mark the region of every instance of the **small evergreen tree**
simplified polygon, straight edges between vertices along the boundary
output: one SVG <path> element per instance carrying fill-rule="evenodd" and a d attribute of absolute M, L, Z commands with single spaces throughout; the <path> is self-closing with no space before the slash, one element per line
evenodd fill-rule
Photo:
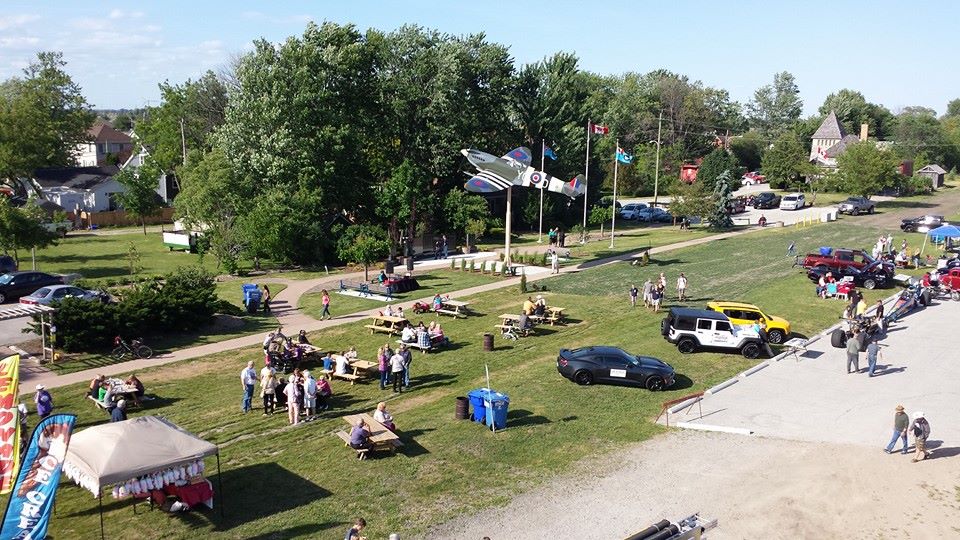
<path fill-rule="evenodd" d="M 731 186 L 732 180 L 729 170 L 722 173 L 717 177 L 713 192 L 714 207 L 710 220 L 710 228 L 717 230 L 725 230 L 733 227 L 733 223 L 728 211 L 732 190 Z"/>

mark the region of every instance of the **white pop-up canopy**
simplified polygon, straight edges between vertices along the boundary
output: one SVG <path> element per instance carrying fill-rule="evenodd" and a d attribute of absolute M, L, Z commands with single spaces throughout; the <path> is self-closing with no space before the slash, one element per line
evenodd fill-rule
<path fill-rule="evenodd" d="M 202 458 L 218 454 L 218 447 L 182 429 L 164 418 L 153 416 L 142 416 L 125 421 L 104 424 L 86 429 L 71 437 L 65 461 L 65 468 L 75 467 L 83 478 L 85 487 L 97 492 L 103 487 L 122 482 L 149 473 L 168 468 L 187 464 Z"/>

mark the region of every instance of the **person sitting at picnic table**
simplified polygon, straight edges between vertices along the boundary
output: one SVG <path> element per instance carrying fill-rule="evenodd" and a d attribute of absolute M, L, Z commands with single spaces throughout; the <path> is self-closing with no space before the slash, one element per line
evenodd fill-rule
<path fill-rule="evenodd" d="M 345 357 L 349 360 L 354 360 L 358 358 L 358 352 L 357 352 L 355 347 L 351 346 L 349 350 L 343 353 L 344 358 Z"/>
<path fill-rule="evenodd" d="M 135 388 L 135 390 L 132 394 L 136 405 L 139 406 L 142 399 L 145 393 L 145 388 L 143 384 L 135 374 L 132 374 L 126 379 L 125 384 L 128 386 Z"/>
<path fill-rule="evenodd" d="M 517 327 L 522 330 L 529 330 L 532 326 L 532 325 L 527 314 L 523 312 L 520 316 L 517 322 Z"/>
<path fill-rule="evenodd" d="M 416 336 L 417 340 L 417 344 L 419 347 L 427 349 L 431 347 L 431 338 L 425 327 L 421 324 L 417 330 Z"/>
<path fill-rule="evenodd" d="M 396 429 L 392 415 L 387 410 L 385 402 L 379 402 L 373 416 L 374 420 L 384 425 L 389 430 L 393 433 Z"/>
<path fill-rule="evenodd" d="M 401 341 L 405 343 L 412 343 L 416 341 L 416 332 L 412 326 L 408 325 L 403 328 L 401 335 Z"/>
<path fill-rule="evenodd" d="M 405 318 L 405 315 L 404 315 L 402 306 L 398 306 L 394 312 L 394 316 L 401 318 Z"/>
<path fill-rule="evenodd" d="M 350 437 L 350 441 L 349 445 L 356 450 L 372 448 L 369 440 L 370 434 L 365 421 L 361 419 L 357 423 L 351 430 Z"/>
<path fill-rule="evenodd" d="M 531 297 L 528 297 L 523 304 L 522 310 L 524 314 L 528 315 L 532 315 L 535 309 L 535 305 Z"/>
<path fill-rule="evenodd" d="M 343 375 L 347 373 L 347 369 L 349 366 L 348 358 L 344 355 L 337 355 L 335 359 L 336 363 L 335 374 L 339 375 Z"/>
<path fill-rule="evenodd" d="M 316 392 L 319 410 L 324 411 L 329 408 L 329 399 L 332 395 L 332 388 L 326 375 L 321 375 L 320 379 L 317 382 L 317 392 Z"/>
<path fill-rule="evenodd" d="M 99 400 L 101 397 L 100 390 L 105 380 L 105 376 L 101 374 L 91 380 L 89 387 L 89 396 L 95 399 Z"/>
<path fill-rule="evenodd" d="M 115 389 L 114 384 L 110 381 L 106 381 L 101 388 L 102 394 L 100 401 L 103 406 L 109 411 L 115 406 L 114 400 L 115 394 Z"/>
<path fill-rule="evenodd" d="M 443 304 L 443 300 L 440 294 L 438 292 L 434 297 L 432 302 L 433 308 L 434 311 L 438 311 L 442 308 Z"/>
<path fill-rule="evenodd" d="M 298 343 L 301 344 L 305 344 L 309 345 L 310 343 L 309 341 L 305 330 L 300 330 L 298 336 Z"/>
<path fill-rule="evenodd" d="M 546 313 L 546 302 L 542 295 L 538 295 L 535 303 L 533 315 L 542 316 Z"/>
<path fill-rule="evenodd" d="M 383 313 L 386 316 L 391 317 L 395 315 L 392 305 L 388 304 L 386 308 Z"/>
<path fill-rule="evenodd" d="M 118 422 L 127 420 L 127 415 L 125 411 L 126 405 L 125 400 L 121 399 L 117 402 L 115 407 L 111 410 L 111 422 Z"/>

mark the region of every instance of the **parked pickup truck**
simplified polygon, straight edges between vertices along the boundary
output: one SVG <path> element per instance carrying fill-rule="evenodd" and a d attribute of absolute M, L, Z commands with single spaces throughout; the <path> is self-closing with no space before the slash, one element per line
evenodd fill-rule
<path fill-rule="evenodd" d="M 875 209 L 874 203 L 863 197 L 850 197 L 838 205 L 838 213 L 842 214 L 857 215 L 864 213 L 873 214 Z"/>
<path fill-rule="evenodd" d="M 832 249 L 829 255 L 824 255 L 817 253 L 811 254 L 807 254 L 802 262 L 802 266 L 807 269 L 819 268 L 831 271 L 837 271 L 851 266 L 858 269 L 858 270 L 876 262 L 869 254 L 862 250 L 846 249 Z M 894 264 L 884 262 L 883 269 L 891 278 L 894 272 Z"/>

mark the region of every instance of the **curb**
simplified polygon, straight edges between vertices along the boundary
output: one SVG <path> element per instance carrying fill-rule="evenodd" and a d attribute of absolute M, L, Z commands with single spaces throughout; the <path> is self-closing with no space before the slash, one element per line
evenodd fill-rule
<path fill-rule="evenodd" d="M 676 422 L 674 425 L 681 428 L 705 431 L 728 433 L 732 434 L 752 436 L 754 432 L 751 430 L 744 428 L 740 428 L 721 426 L 702 424 L 697 424 L 685 422 Z"/>
<path fill-rule="evenodd" d="M 733 377 L 705 391 L 704 394 L 705 396 L 714 394 L 740 381 L 738 377 Z"/>

